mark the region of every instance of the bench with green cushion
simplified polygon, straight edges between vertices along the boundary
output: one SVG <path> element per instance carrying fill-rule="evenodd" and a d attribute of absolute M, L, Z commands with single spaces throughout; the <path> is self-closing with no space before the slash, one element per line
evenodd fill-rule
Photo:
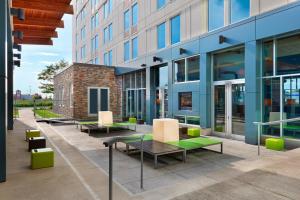
<path fill-rule="evenodd" d="M 194 137 L 200 137 L 200 132 L 202 131 L 198 128 L 188 128 L 188 135 Z"/>
<path fill-rule="evenodd" d="M 26 139 L 27 142 L 29 138 L 36 137 L 40 137 L 40 130 L 26 130 L 25 133 L 26 137 L 25 135 Z"/>
<path fill-rule="evenodd" d="M 50 148 L 42 148 L 40 149 L 33 149 L 31 152 L 31 169 L 36 169 L 52 167 L 54 166 L 54 151 Z"/>
<path fill-rule="evenodd" d="M 265 145 L 267 149 L 275 150 L 280 151 L 282 151 L 284 148 L 284 139 L 280 138 L 267 138 L 265 142 Z"/>
<path fill-rule="evenodd" d="M 80 125 L 91 125 L 98 124 L 98 121 L 83 121 L 78 123 Z"/>
<path fill-rule="evenodd" d="M 130 135 L 123 140 L 124 143 L 126 143 L 140 141 L 141 139 L 142 134 L 134 134 Z M 149 134 L 144 134 L 143 142 L 144 141 L 149 141 L 153 140 L 153 136 L 150 132 Z"/>
<path fill-rule="evenodd" d="M 181 148 L 182 148 L 188 151 L 191 150 L 197 149 L 214 145 L 221 145 L 221 153 L 223 152 L 222 145 L 223 144 L 222 141 L 221 141 L 214 139 L 206 137 L 196 137 L 198 138 L 193 138 L 176 141 L 170 142 L 167 143 Z"/>

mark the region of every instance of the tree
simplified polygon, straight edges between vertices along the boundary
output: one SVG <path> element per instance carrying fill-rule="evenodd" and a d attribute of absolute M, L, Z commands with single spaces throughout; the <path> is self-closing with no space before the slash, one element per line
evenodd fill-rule
<path fill-rule="evenodd" d="M 59 70 L 68 66 L 70 64 L 64 60 L 60 60 L 59 62 L 45 66 L 45 69 L 43 70 L 38 75 L 38 80 L 42 81 L 41 82 L 41 85 L 38 87 L 40 88 L 42 93 L 49 94 L 53 94 L 54 90 L 53 79 L 55 75 Z"/>

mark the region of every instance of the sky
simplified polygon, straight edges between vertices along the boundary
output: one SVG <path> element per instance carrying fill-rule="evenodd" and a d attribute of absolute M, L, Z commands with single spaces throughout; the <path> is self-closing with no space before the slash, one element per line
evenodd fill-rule
<path fill-rule="evenodd" d="M 22 45 L 22 50 L 21 55 L 22 55 L 20 67 L 15 67 L 14 74 L 14 94 L 16 90 L 21 90 L 23 94 L 27 94 L 31 92 L 31 94 L 40 93 L 39 86 L 40 82 L 37 78 L 37 74 L 41 72 L 48 64 L 54 63 L 62 59 L 64 59 L 70 63 L 71 63 L 72 59 L 72 15 L 66 15 L 63 17 L 65 28 L 59 28 L 55 30 L 58 32 L 58 38 L 53 38 L 53 46 L 39 45 Z"/>

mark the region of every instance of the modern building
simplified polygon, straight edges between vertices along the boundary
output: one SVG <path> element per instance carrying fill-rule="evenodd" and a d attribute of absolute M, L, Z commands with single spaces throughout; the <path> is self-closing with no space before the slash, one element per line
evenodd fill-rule
<path fill-rule="evenodd" d="M 288 0 L 169 0 L 131 0 L 118 1 L 76 0 L 75 5 L 76 15 L 74 15 L 73 32 L 74 39 L 73 56 L 74 62 L 88 63 L 122 67 L 132 67 L 133 71 L 116 74 L 122 77 L 122 115 L 143 118 L 150 124 L 153 118 L 168 117 L 177 118 L 181 123 L 199 125 L 217 135 L 241 139 L 248 143 L 257 144 L 257 126 L 253 123 L 259 121 L 266 122 L 300 117 L 300 20 L 300 2 Z M 266 135 L 283 136 L 292 142 L 300 138 L 300 122 L 286 122 L 279 125 L 264 126 L 262 132 Z"/>

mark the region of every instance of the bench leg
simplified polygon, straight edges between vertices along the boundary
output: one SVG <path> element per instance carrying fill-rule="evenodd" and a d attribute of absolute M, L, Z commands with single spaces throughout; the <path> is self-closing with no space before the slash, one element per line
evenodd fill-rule
<path fill-rule="evenodd" d="M 129 154 L 129 146 L 130 145 L 126 144 L 126 153 Z"/>
<path fill-rule="evenodd" d="M 158 162 L 158 160 L 157 155 L 154 155 L 154 167 L 157 168 Z"/>
<path fill-rule="evenodd" d="M 221 154 L 223 154 L 223 143 L 221 143 Z"/>
<path fill-rule="evenodd" d="M 185 164 L 186 160 L 186 156 L 187 154 L 185 149 L 183 152 L 183 161 Z"/>
<path fill-rule="evenodd" d="M 88 133 L 90 136 L 90 129 L 88 129 Z"/>

